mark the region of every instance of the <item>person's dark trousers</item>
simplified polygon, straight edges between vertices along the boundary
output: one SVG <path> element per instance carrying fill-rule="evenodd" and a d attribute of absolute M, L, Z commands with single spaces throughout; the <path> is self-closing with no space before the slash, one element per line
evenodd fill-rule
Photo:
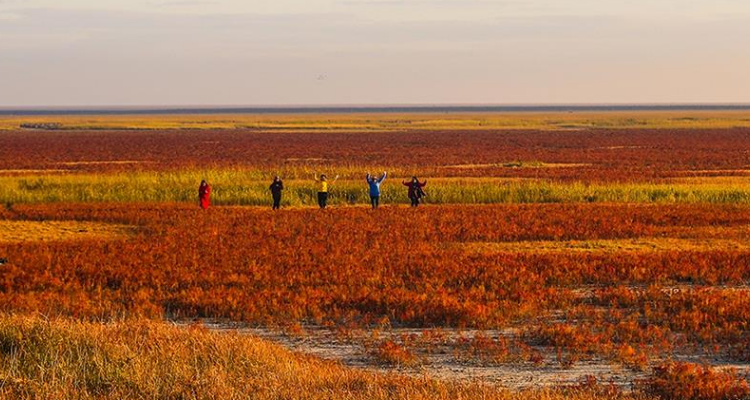
<path fill-rule="evenodd" d="M 419 205 L 420 201 L 421 200 L 417 197 L 412 197 L 410 198 L 411 202 L 411 207 L 417 207 Z"/>
<path fill-rule="evenodd" d="M 318 203 L 321 209 L 322 209 L 326 208 L 327 204 L 328 197 L 328 193 L 326 192 L 318 192 Z"/>
<path fill-rule="evenodd" d="M 377 208 L 379 205 L 379 197 L 381 196 L 370 196 L 371 200 L 371 204 L 373 209 Z"/>
<path fill-rule="evenodd" d="M 273 210 L 280 209 L 281 195 L 281 193 L 274 193 L 272 194 L 273 200 Z"/>

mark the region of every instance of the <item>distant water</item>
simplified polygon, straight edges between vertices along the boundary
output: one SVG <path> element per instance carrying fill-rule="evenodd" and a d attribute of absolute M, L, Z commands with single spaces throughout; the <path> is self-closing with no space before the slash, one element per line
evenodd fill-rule
<path fill-rule="evenodd" d="M 625 111 L 719 111 L 750 110 L 750 104 L 710 104 L 640 105 L 495 105 L 415 106 L 305 106 L 283 107 L 132 107 L 88 108 L 0 108 L 0 115 L 4 116 L 65 115 L 135 115 L 139 114 L 152 115 L 182 114 L 321 114 L 384 113 L 467 113 L 474 112 L 478 113 L 491 112 L 588 112 Z"/>

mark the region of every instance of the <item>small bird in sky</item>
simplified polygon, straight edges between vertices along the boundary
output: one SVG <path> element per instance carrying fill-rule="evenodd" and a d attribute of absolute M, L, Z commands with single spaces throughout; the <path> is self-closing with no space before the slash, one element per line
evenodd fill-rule
<path fill-rule="evenodd" d="M 327 75 L 323 74 L 322 74 L 317 77 L 318 82 L 319 81 L 322 81 L 327 79 Z"/>

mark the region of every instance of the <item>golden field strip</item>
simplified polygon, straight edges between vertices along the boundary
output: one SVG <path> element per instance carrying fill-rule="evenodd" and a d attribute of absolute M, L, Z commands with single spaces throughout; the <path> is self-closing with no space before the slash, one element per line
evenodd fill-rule
<path fill-rule="evenodd" d="M 170 129 L 193 130 L 217 130 L 244 129 L 278 131 L 348 131 L 365 132 L 369 131 L 432 130 L 545 129 L 556 130 L 606 128 L 629 129 L 656 129 L 660 128 L 691 129 L 750 127 L 750 114 L 746 111 L 712 111 L 708 112 L 692 111 L 623 112 L 493 113 L 347 114 L 243 115 L 177 115 L 75 116 L 0 116 L 0 130 L 34 129 L 87 130 L 166 130 Z"/>
<path fill-rule="evenodd" d="M 219 170 L 189 170 L 169 172 L 142 172 L 98 174 L 26 174 L 0 177 L 0 203 L 8 204 L 69 202 L 186 202 L 197 201 L 196 182 L 206 179 L 213 184 L 212 202 L 217 205 L 262 206 L 269 204 L 268 184 L 274 175 L 273 171 L 223 169 Z M 655 182 L 617 183 L 561 182 L 523 178 L 459 177 L 428 177 L 426 204 L 554 203 L 569 202 L 674 203 L 750 203 L 750 177 L 715 177 L 677 178 Z M 316 187 L 310 170 L 303 173 L 297 172 L 298 179 L 286 179 L 283 206 L 311 206 L 316 204 Z M 331 187 L 331 205 L 366 204 L 369 200 L 365 179 L 339 179 Z M 409 204 L 405 189 L 400 182 L 410 176 L 402 170 L 400 174 L 386 180 L 382 187 L 382 200 L 384 204 Z M 343 174 L 354 175 L 352 171 L 335 169 L 328 175 Z M 307 174 L 310 179 L 300 179 Z"/>

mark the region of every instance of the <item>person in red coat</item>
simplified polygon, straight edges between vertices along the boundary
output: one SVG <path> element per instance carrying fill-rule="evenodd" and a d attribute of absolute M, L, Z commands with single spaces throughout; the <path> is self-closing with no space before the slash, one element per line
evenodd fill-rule
<path fill-rule="evenodd" d="M 209 208 L 210 202 L 211 186 L 204 180 L 202 180 L 199 189 L 199 197 L 200 207 L 205 210 Z"/>
<path fill-rule="evenodd" d="M 411 201 L 411 207 L 417 207 L 422 199 L 426 194 L 423 189 L 428 181 L 420 182 L 416 176 L 413 176 L 411 181 L 407 182 L 406 181 L 402 182 L 403 185 L 408 187 L 408 196 Z"/>

